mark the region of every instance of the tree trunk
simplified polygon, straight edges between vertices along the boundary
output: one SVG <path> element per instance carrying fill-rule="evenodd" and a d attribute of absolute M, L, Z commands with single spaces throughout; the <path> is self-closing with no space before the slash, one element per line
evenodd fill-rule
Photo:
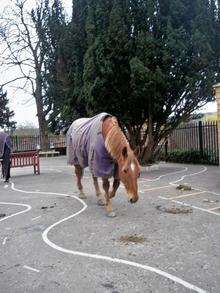
<path fill-rule="evenodd" d="M 146 139 L 146 141 L 144 141 L 141 152 L 141 156 L 140 157 L 141 163 L 146 164 L 151 162 L 154 161 L 153 155 L 158 142 L 156 138 L 155 136 L 154 138 L 154 128 L 152 112 L 151 101 L 150 99 L 149 103 L 148 108 L 149 106 L 148 113 L 148 120 L 147 124 L 148 130 L 148 135 Z"/>
<path fill-rule="evenodd" d="M 148 164 L 153 162 L 154 160 L 154 154 L 158 144 L 158 137 L 155 137 L 151 132 L 151 135 L 148 134 L 144 142 L 141 139 L 137 140 L 137 135 L 136 133 L 129 131 L 129 143 L 133 144 L 133 149 L 139 148 L 138 149 L 140 150 L 140 154 L 138 158 L 141 163 L 144 164 Z M 141 132 L 138 136 L 139 137 L 141 137 Z M 142 131 L 140 130 L 139 130 L 140 132 Z M 134 144 L 135 141 L 135 146 Z"/>
<path fill-rule="evenodd" d="M 36 86 L 35 95 L 34 93 L 37 109 L 37 114 L 39 127 L 40 141 L 41 145 L 41 149 L 45 151 L 49 149 L 49 148 L 48 129 L 45 115 L 43 107 L 43 106 L 42 87 L 40 78 L 37 78 L 36 81 Z"/>
<path fill-rule="evenodd" d="M 155 158 L 154 157 L 155 150 L 157 146 L 158 143 L 156 139 L 152 138 L 151 142 L 149 139 L 147 145 L 142 148 L 142 152 L 141 157 L 140 159 L 142 164 L 148 164 L 154 162 Z"/>

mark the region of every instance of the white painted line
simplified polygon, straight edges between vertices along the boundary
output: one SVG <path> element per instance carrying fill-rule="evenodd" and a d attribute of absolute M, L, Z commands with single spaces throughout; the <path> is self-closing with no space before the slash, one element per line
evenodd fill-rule
<path fill-rule="evenodd" d="M 1 219 L 0 218 L 0 222 L 4 221 L 9 218 L 13 217 L 17 215 L 22 214 L 28 211 L 32 208 L 30 205 L 17 203 L 7 202 L 0 202 L 0 205 L 13 205 L 26 207 L 26 209 L 22 211 L 16 213 L 5 217 Z"/>
<path fill-rule="evenodd" d="M 37 216 L 37 217 L 30 219 L 33 221 L 41 217 L 42 216 Z"/>
<path fill-rule="evenodd" d="M 218 193 L 208 190 L 205 189 L 200 187 L 192 187 L 196 190 L 198 190 L 202 191 L 215 195 L 220 196 L 220 193 Z"/>
<path fill-rule="evenodd" d="M 175 181 L 170 182 L 169 184 L 173 185 L 177 185 L 175 183 L 182 181 L 185 177 L 193 176 L 203 173 L 207 171 L 207 169 L 205 166 L 202 170 L 195 173 L 187 174 L 183 176 L 179 179 Z"/>
<path fill-rule="evenodd" d="M 117 263 L 143 269 L 150 272 L 155 273 L 161 276 L 169 279 L 183 286 L 184 287 L 199 293 L 206 293 L 206 291 L 194 285 L 187 282 L 182 279 L 168 273 L 157 268 L 126 260 L 117 258 L 114 258 L 97 254 L 93 254 L 77 251 L 66 249 L 57 245 L 51 241 L 50 241 L 48 237 L 48 233 L 55 227 L 64 222 L 82 213 L 87 207 L 86 203 L 81 199 L 73 195 L 63 194 L 59 193 L 45 192 L 34 192 L 34 193 L 43 194 L 55 195 L 72 197 L 81 203 L 83 206 L 79 211 L 65 218 L 64 218 L 48 227 L 42 234 L 42 237 L 46 244 L 55 249 L 61 252 L 79 256 L 89 258 L 108 261 L 109 262 Z M 14 190 L 25 193 L 33 193 L 32 191 L 19 190 L 14 187 L 14 185 L 12 185 L 13 190 Z"/>
<path fill-rule="evenodd" d="M 199 191 L 201 192 L 196 192 L 188 194 L 185 194 L 173 197 L 172 197 L 167 198 L 171 200 L 176 199 L 183 198 L 192 196 L 202 194 L 206 192 L 204 191 Z"/>
<path fill-rule="evenodd" d="M 7 238 L 6 236 L 3 240 L 2 245 L 5 245 L 7 240 Z"/>
<path fill-rule="evenodd" d="M 186 171 L 189 169 L 186 167 L 184 167 L 183 170 L 181 170 L 174 172 L 167 173 L 158 177 L 157 177 L 153 179 L 142 179 L 142 178 L 138 180 L 141 181 L 150 181 L 152 182 L 160 180 L 162 177 L 168 176 L 174 174 L 181 173 Z"/>
<path fill-rule="evenodd" d="M 210 211 L 217 210 L 219 209 L 220 211 L 220 206 L 219 207 L 215 207 L 208 210 Z"/>
<path fill-rule="evenodd" d="M 41 271 L 39 270 L 34 268 L 26 265 L 24 265 L 23 268 L 33 271 L 38 273 Z"/>
<path fill-rule="evenodd" d="M 159 190 L 160 189 L 169 188 L 173 187 L 170 185 L 165 185 L 167 186 L 156 187 L 148 189 L 143 189 L 141 190 L 145 192 L 148 191 Z"/>
<path fill-rule="evenodd" d="M 62 171 L 58 169 L 48 168 L 41 168 L 42 171 L 46 171 L 46 170 L 50 171 L 54 171 L 58 173 L 62 173 Z"/>
<path fill-rule="evenodd" d="M 51 229 L 65 221 L 66 221 L 78 215 L 84 211 L 87 207 L 87 206 L 84 202 L 83 204 L 83 208 L 79 211 L 76 213 L 57 222 L 50 226 L 42 233 L 42 237 L 46 244 L 55 249 L 62 252 L 74 255 L 91 258 L 96 259 L 109 261 L 110 262 L 123 264 L 143 269 L 157 274 L 161 276 L 169 279 L 187 288 L 196 291 L 194 292 L 205 293 L 206 291 L 181 279 L 175 276 L 156 268 L 138 263 L 117 258 L 112 258 L 112 257 L 95 254 L 85 253 L 83 252 L 66 249 L 57 245 L 51 241 L 49 240 L 48 235 Z"/>
<path fill-rule="evenodd" d="M 186 206 L 190 207 L 194 209 L 195 209 L 208 213 L 213 214 L 219 216 L 220 216 L 220 213 L 218 213 L 205 209 L 195 206 L 190 204 L 175 200 L 170 200 L 171 202 Z M 169 200 L 168 198 L 161 196 L 159 196 L 159 198 L 165 200 Z"/>
<path fill-rule="evenodd" d="M 145 192 L 143 190 L 139 190 L 139 193 L 144 194 Z"/>

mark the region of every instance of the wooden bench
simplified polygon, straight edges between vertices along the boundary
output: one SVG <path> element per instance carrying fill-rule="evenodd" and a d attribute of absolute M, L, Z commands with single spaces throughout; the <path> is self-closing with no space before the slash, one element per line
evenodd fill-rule
<path fill-rule="evenodd" d="M 34 174 L 40 175 L 40 165 L 39 156 L 38 152 L 34 151 L 28 151 L 26 152 L 11 153 L 11 166 L 12 168 L 29 166 L 33 166 L 34 168 Z"/>

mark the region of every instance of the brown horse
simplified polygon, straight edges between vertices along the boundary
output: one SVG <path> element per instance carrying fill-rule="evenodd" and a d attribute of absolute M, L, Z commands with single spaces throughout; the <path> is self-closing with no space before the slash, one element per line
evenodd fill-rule
<path fill-rule="evenodd" d="M 112 210 L 112 204 L 111 200 L 115 195 L 121 181 L 123 183 L 126 190 L 126 194 L 130 203 L 135 203 L 138 199 L 138 190 L 137 179 L 140 174 L 140 167 L 138 161 L 125 136 L 119 126 L 116 118 L 104 113 L 102 113 L 96 116 L 100 122 L 100 130 L 98 133 L 101 139 L 96 141 L 96 146 L 98 143 L 98 148 L 97 155 L 93 148 L 92 162 L 97 158 L 101 157 L 101 164 L 107 160 L 106 157 L 100 155 L 102 148 L 102 139 L 103 141 L 103 146 L 108 156 L 110 157 L 109 164 L 113 164 L 114 168 L 114 172 L 113 173 L 114 179 L 111 191 L 110 190 L 109 175 L 102 175 L 97 171 L 95 171 L 95 166 L 90 167 L 93 176 L 93 180 L 99 205 L 106 205 L 107 215 L 111 217 L 115 217 L 115 213 Z M 80 197 L 85 198 L 81 181 L 83 174 L 83 168 L 91 164 L 87 163 L 81 163 L 79 157 L 82 154 L 84 162 L 86 152 L 87 158 L 89 157 L 89 153 L 88 146 L 85 152 L 85 148 L 82 145 L 83 141 L 87 147 L 89 139 L 84 140 L 80 137 L 74 145 L 73 140 L 76 135 L 76 129 L 79 130 L 78 124 L 90 122 L 91 119 L 84 118 L 74 121 L 67 134 L 67 148 L 68 156 L 74 157 L 74 159 L 69 158 L 69 163 L 75 166 L 75 172 L 77 179 L 77 185 L 80 192 Z M 99 186 L 97 177 L 102 177 L 105 200 L 104 204 Z M 88 131 L 81 127 L 80 130 L 80 135 L 85 137 L 85 133 L 89 134 Z M 80 151 L 76 152 L 76 146 L 81 145 Z M 71 133 L 73 134 L 71 138 Z"/>

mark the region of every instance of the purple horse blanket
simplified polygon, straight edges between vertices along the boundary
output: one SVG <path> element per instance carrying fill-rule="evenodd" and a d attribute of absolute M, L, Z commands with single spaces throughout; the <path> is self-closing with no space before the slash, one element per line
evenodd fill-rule
<path fill-rule="evenodd" d="M 106 113 L 101 113 L 91 118 L 83 118 L 75 120 L 70 127 L 67 133 L 67 158 L 68 164 L 73 165 L 80 165 L 83 169 L 89 166 L 90 171 L 94 177 L 109 177 L 113 176 L 115 163 L 113 159 L 105 148 L 105 144 L 104 139 L 102 133 L 102 123 L 105 117 L 112 116 Z"/>
<path fill-rule="evenodd" d="M 6 133 L 2 132 L 0 132 L 0 158 L 3 157 L 5 146 L 6 144 L 11 151 L 12 149 L 12 144 L 10 136 Z"/>

